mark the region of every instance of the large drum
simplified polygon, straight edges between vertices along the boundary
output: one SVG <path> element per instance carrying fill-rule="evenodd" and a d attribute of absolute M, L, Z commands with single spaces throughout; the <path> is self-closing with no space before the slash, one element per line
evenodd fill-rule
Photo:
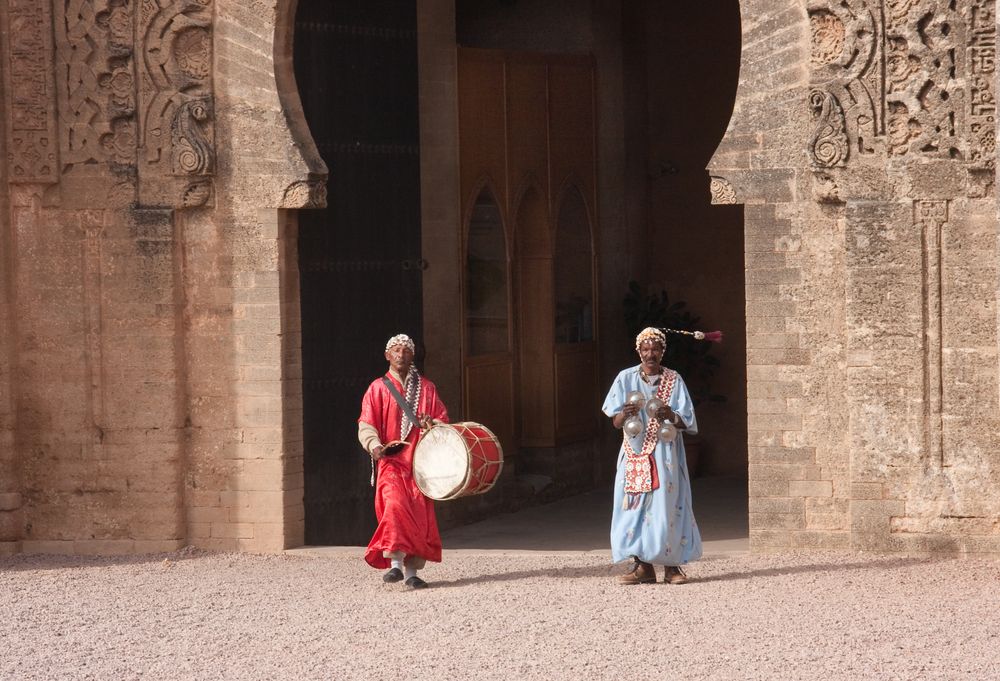
<path fill-rule="evenodd" d="M 473 422 L 461 422 L 450 424 L 438 424 L 424 432 L 414 451 L 413 460 L 413 470 L 415 482 L 424 495 L 432 499 L 442 501 L 486 492 L 492 488 L 499 478 L 503 463 L 502 447 L 494 434 L 483 425 Z"/>

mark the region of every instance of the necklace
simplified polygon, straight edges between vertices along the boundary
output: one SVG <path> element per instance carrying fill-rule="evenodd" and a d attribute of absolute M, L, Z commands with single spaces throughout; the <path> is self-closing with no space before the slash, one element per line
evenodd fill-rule
<path fill-rule="evenodd" d="M 665 370 L 661 366 L 661 370 L 659 373 L 651 375 L 646 374 L 640 367 L 639 371 L 641 380 L 645 383 L 651 385 L 656 385 L 661 379 Z"/>
<path fill-rule="evenodd" d="M 637 454 L 631 444 L 628 437 L 623 434 L 624 445 L 627 456 L 632 457 L 643 456 L 648 457 L 655 448 L 659 433 L 658 433 L 660 422 L 657 417 L 651 416 L 648 421 L 645 435 L 643 441 L 641 452 Z M 677 376 L 677 372 L 661 367 L 661 372 L 656 375 L 662 379 L 655 395 L 665 403 L 669 401 Z M 641 376 L 646 376 L 640 369 Z"/>

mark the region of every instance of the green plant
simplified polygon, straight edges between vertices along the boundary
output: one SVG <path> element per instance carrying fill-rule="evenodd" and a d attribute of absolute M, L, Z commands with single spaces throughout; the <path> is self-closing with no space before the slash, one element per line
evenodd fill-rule
<path fill-rule="evenodd" d="M 712 353 L 714 344 L 681 334 L 668 334 L 662 364 L 679 372 L 687 385 L 695 405 L 704 401 L 725 402 L 725 396 L 712 391 L 713 378 L 720 365 L 719 361 Z M 662 290 L 658 293 L 645 293 L 637 282 L 630 280 L 628 292 L 623 301 L 624 319 L 631 338 L 645 327 L 666 328 L 687 331 L 697 331 L 700 318 L 689 310 L 685 301 L 671 301 L 666 291 Z"/>

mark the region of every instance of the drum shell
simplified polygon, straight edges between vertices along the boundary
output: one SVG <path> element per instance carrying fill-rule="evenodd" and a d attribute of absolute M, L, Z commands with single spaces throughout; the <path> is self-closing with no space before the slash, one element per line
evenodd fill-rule
<path fill-rule="evenodd" d="M 438 424 L 423 434 L 414 451 L 413 460 L 414 481 L 425 496 L 438 501 L 444 501 L 484 493 L 493 488 L 500 476 L 503 465 L 503 452 L 499 440 L 487 427 L 475 422 L 460 422 L 451 424 Z M 433 448 L 440 446 L 443 438 L 451 447 L 460 442 L 464 449 L 464 474 L 456 478 L 454 486 L 444 492 L 431 483 L 436 474 L 433 468 Z M 451 434 L 444 438 L 433 431 L 439 428 L 450 429 L 458 438 Z"/>

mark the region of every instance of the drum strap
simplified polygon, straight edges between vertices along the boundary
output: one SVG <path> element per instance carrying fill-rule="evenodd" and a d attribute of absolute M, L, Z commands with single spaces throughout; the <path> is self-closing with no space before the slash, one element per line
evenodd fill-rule
<path fill-rule="evenodd" d="M 397 403 L 413 426 L 419 427 L 419 424 L 412 410 L 409 405 L 387 376 L 383 376 L 382 380 Z"/>

